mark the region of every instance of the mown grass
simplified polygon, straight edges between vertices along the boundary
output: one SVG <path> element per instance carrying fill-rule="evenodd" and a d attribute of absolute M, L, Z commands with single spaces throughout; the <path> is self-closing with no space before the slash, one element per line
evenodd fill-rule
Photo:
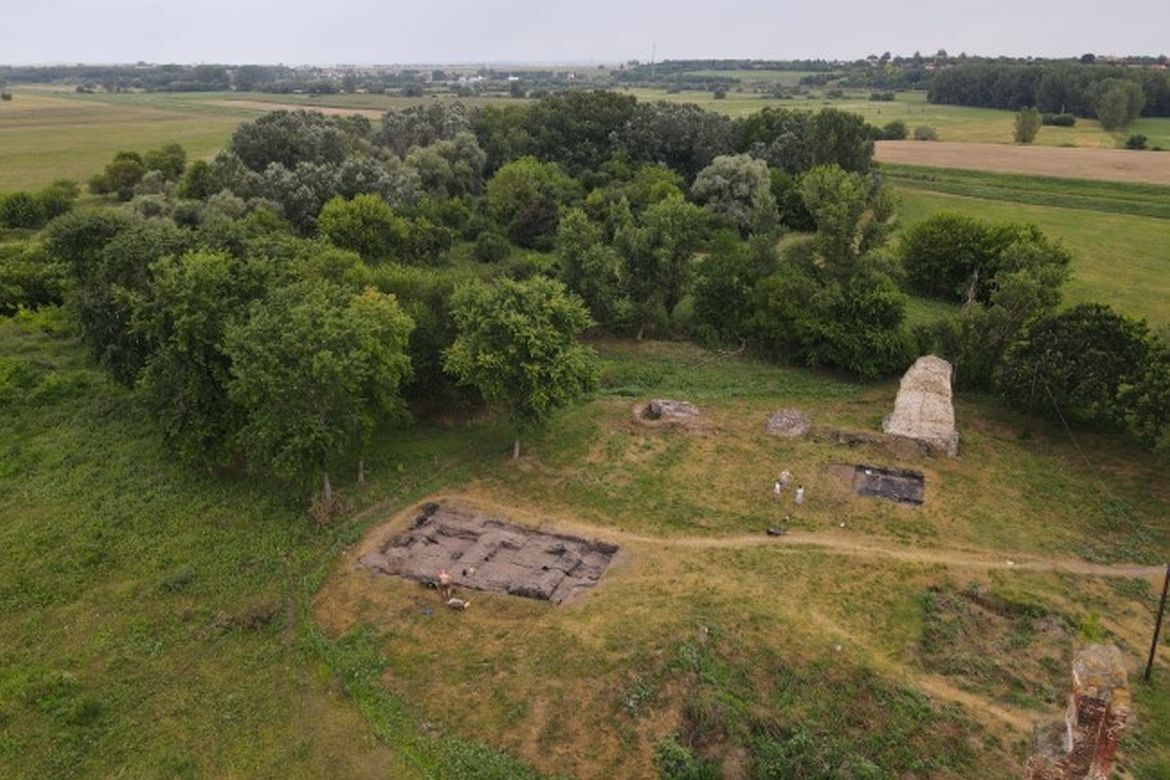
<path fill-rule="evenodd" d="M 881 164 L 882 176 L 900 188 L 930 191 L 989 200 L 996 200 L 1028 204 L 1170 219 L 1170 186 L 1077 179 L 1067 179 L 891 164 Z"/>
<path fill-rule="evenodd" d="M 998 187 L 994 200 L 907 187 L 899 181 L 901 226 L 906 227 L 941 211 L 956 211 L 980 219 L 1034 222 L 1050 236 L 1061 240 L 1073 255 L 1072 278 L 1064 289 L 1066 303 L 1099 302 L 1110 304 L 1127 315 L 1147 319 L 1154 327 L 1170 324 L 1170 230 L 1165 219 L 1096 209 L 1068 208 L 1000 200 Z M 1098 194 L 1086 196 L 1100 201 L 1116 191 L 1122 196 L 1144 200 L 1146 188 L 1136 185 L 1114 189 L 1115 185 L 1095 183 L 1088 191 Z M 1044 186 L 1057 190 L 1062 179 L 1024 187 L 1029 196 L 1044 197 Z"/>

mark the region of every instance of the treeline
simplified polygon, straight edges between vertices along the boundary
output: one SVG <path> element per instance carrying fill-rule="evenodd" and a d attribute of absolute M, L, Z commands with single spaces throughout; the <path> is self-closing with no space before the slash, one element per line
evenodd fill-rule
<path fill-rule="evenodd" d="M 1117 67 L 1108 65 L 1065 62 L 1038 64 L 979 63 L 955 66 L 935 71 L 929 82 L 928 101 L 937 103 L 1016 110 L 1027 107 L 1037 107 L 1041 112 L 1094 118 L 1113 109 L 1110 102 L 1127 102 L 1126 110 L 1136 116 L 1170 116 L 1170 70 L 1147 67 Z"/>

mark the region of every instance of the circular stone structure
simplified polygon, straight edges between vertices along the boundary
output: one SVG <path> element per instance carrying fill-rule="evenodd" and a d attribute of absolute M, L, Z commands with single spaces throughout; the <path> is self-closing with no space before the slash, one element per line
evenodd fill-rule
<path fill-rule="evenodd" d="M 807 414 L 797 408 L 785 408 L 772 413 L 766 421 L 766 431 L 770 434 L 784 438 L 798 438 L 807 434 L 811 426 L 811 420 Z"/>

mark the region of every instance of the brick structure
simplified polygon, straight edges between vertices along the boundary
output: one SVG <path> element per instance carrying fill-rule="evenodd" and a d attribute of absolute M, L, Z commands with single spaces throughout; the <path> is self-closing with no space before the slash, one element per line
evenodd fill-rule
<path fill-rule="evenodd" d="M 1073 690 L 1065 720 L 1040 724 L 1033 733 L 1032 748 L 1026 767 L 1027 780 L 1108 780 L 1111 776 L 1113 760 L 1130 717 L 1130 696 L 1126 671 L 1121 653 L 1115 645 L 1089 645 L 1076 652 L 1072 666 Z"/>

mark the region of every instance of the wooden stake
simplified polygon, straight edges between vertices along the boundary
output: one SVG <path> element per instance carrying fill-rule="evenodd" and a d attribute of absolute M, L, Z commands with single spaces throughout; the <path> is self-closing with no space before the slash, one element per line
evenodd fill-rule
<path fill-rule="evenodd" d="M 1166 566 L 1166 573 L 1158 611 L 1156 619 L 1155 629 L 1150 651 L 1148 662 L 1143 676 L 1143 680 L 1148 683 L 1150 681 L 1158 644 L 1167 601 L 1168 590 L 1170 592 L 1170 562 Z"/>

